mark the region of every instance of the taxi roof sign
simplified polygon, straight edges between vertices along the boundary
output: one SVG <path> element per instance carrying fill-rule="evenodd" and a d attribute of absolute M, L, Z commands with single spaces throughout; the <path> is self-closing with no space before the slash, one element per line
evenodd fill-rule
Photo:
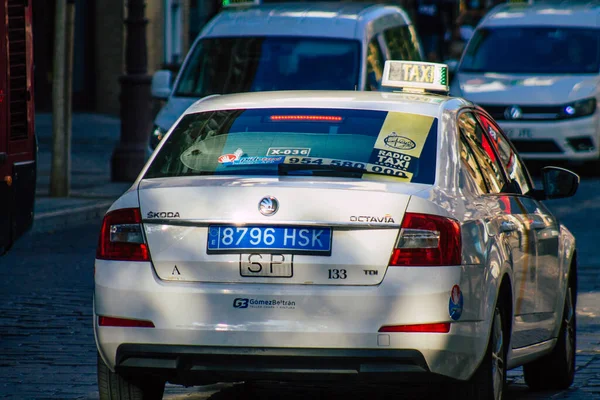
<path fill-rule="evenodd" d="M 425 62 L 403 61 L 399 61 L 387 60 L 385 64 L 382 81 L 382 86 L 392 88 L 396 88 L 416 92 L 435 91 L 449 93 L 448 78 L 448 66 L 445 64 Z"/>
<path fill-rule="evenodd" d="M 246 6 L 259 5 L 261 4 L 260 0 L 222 0 L 222 7 L 226 8 L 242 6 Z"/>

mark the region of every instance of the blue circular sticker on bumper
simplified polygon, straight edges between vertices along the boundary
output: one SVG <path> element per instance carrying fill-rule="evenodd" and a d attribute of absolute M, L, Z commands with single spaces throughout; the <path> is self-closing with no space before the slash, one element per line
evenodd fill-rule
<path fill-rule="evenodd" d="M 457 320 L 461 317 L 463 309 L 463 303 L 464 301 L 462 291 L 458 285 L 454 285 L 452 289 L 451 294 L 449 301 L 449 315 L 453 320 Z"/>

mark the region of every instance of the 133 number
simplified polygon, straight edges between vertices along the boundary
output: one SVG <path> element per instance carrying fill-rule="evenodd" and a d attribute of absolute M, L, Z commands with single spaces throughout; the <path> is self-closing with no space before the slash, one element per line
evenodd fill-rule
<path fill-rule="evenodd" d="M 328 270 L 329 276 L 328 274 L 328 279 L 346 279 L 347 277 L 347 271 L 344 269 L 330 269 Z"/>

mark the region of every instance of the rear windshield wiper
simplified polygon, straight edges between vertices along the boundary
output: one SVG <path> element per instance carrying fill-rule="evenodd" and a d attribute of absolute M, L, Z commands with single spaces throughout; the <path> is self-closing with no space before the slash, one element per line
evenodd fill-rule
<path fill-rule="evenodd" d="M 312 176 L 333 176 L 342 175 L 360 178 L 367 171 L 363 168 L 348 166 L 324 165 L 308 164 L 278 164 L 278 171 L 279 175 L 306 175 L 293 173 L 299 171 L 305 171 L 312 172 Z"/>

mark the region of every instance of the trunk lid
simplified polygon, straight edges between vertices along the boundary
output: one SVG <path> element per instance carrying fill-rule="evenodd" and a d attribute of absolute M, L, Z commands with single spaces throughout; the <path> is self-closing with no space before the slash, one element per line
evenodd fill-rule
<path fill-rule="evenodd" d="M 429 187 L 428 185 L 365 181 L 359 179 L 264 177 L 181 177 L 140 181 L 139 198 L 144 228 L 152 261 L 158 276 L 164 280 L 196 282 L 261 283 L 332 285 L 374 285 L 380 283 L 385 273 L 410 196 Z M 279 206 L 272 215 L 266 216 L 260 212 L 261 202 L 263 211 L 273 209 L 276 201 Z"/>

